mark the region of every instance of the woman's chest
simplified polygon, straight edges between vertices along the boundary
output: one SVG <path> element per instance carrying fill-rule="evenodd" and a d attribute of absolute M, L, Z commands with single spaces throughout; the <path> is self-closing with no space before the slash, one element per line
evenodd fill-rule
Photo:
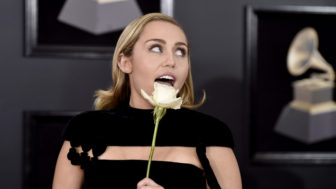
<path fill-rule="evenodd" d="M 174 162 L 185 163 L 193 165 L 202 169 L 202 166 L 198 158 L 196 151 L 196 147 L 169 146 L 157 146 L 154 151 L 153 160 L 156 161 L 161 161 Z M 150 146 L 108 146 L 103 154 L 102 153 L 97 159 L 104 160 L 148 160 L 150 152 Z"/>
<path fill-rule="evenodd" d="M 137 160 L 95 160 L 85 171 L 85 189 L 96 188 L 136 188 L 136 184 L 145 177 L 146 173 L 147 161 Z M 162 161 L 153 161 L 151 171 L 150 178 L 154 180 L 166 189 L 174 188 L 175 189 L 183 188 L 204 189 L 206 188 L 206 180 L 202 170 L 192 165 L 188 164 Z"/>

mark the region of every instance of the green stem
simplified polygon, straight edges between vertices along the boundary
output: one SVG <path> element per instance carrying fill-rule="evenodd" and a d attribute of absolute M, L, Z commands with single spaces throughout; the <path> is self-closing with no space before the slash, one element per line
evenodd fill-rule
<path fill-rule="evenodd" d="M 153 136 L 151 149 L 148 162 L 147 169 L 146 178 L 149 178 L 150 169 L 153 156 L 155 147 L 156 139 L 159 123 L 162 118 L 165 114 L 166 113 L 166 109 L 161 107 L 156 106 L 154 110 L 154 119 L 155 127 Z"/>

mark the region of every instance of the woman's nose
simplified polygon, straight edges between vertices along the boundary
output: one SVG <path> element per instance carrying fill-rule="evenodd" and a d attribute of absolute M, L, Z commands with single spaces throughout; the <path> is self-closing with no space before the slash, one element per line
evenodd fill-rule
<path fill-rule="evenodd" d="M 175 67 L 176 63 L 176 61 L 173 53 L 171 52 L 169 53 L 167 53 L 165 62 L 164 63 L 165 66 L 168 66 Z"/>

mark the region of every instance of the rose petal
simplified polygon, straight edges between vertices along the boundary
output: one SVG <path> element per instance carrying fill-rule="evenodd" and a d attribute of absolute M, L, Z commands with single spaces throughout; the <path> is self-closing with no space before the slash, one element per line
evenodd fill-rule
<path fill-rule="evenodd" d="M 155 82 L 154 84 L 154 88 L 153 97 L 155 100 L 159 102 L 164 101 L 168 99 L 175 99 L 178 91 L 174 87 L 163 84 L 162 84 Z"/>
<path fill-rule="evenodd" d="M 179 109 L 182 104 L 182 99 L 180 96 L 179 98 L 171 99 L 171 100 L 158 103 L 157 104 L 162 107 L 166 108 Z"/>
<path fill-rule="evenodd" d="M 182 103 L 182 98 L 180 97 L 176 98 L 177 93 L 178 95 L 179 90 L 176 90 L 174 87 L 156 82 L 154 84 L 154 90 L 151 97 L 147 93 L 142 90 L 141 91 L 142 96 L 150 102 L 153 106 L 157 106 L 165 108 L 179 109 L 181 107 Z"/>
<path fill-rule="evenodd" d="M 175 106 L 172 107 L 172 109 L 176 109 L 174 110 L 179 109 L 180 109 L 183 101 L 181 97 L 180 96 L 178 100 L 175 105 Z"/>
<path fill-rule="evenodd" d="M 153 100 L 151 96 L 149 96 L 146 92 L 141 89 L 141 95 L 147 100 L 154 106 L 156 106 L 156 105 Z"/>

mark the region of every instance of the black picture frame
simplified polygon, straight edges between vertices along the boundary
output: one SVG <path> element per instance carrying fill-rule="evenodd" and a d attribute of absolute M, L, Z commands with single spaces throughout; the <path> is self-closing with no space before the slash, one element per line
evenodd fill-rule
<path fill-rule="evenodd" d="M 52 183 L 57 157 L 63 142 L 62 137 L 65 128 L 68 122 L 71 118 L 80 112 L 46 111 L 25 111 L 23 114 L 23 175 L 23 184 L 22 188 L 27 189 L 39 189 L 52 188 Z"/>
<path fill-rule="evenodd" d="M 319 35 L 319 50 L 323 57 L 336 69 L 336 55 L 333 49 L 336 42 L 336 7 L 306 6 L 246 6 L 245 13 L 245 70 L 244 68 L 245 96 L 245 124 L 248 129 L 248 137 L 249 155 L 251 163 L 264 164 L 309 164 L 313 165 L 326 164 L 336 164 L 336 138 L 330 139 L 316 143 L 310 144 L 303 143 L 274 132 L 275 123 L 281 112 L 282 108 L 292 100 L 292 90 L 291 83 L 296 80 L 309 77 L 310 72 L 298 77 L 291 76 L 287 70 L 286 63 L 287 54 L 290 44 L 297 32 L 304 28 L 309 26 L 315 28 Z"/>
<path fill-rule="evenodd" d="M 39 0 L 25 0 L 25 34 L 24 55 L 28 57 L 39 57 L 62 58 L 73 58 L 96 59 L 111 59 L 114 49 L 117 40 L 122 31 L 122 30 L 100 35 L 94 35 L 79 29 L 72 27 L 57 20 L 57 17 L 62 7 L 66 0 L 45 1 Z M 161 12 L 173 16 L 173 10 L 174 0 L 136 0 L 144 15 L 145 14 L 151 12 Z"/>

